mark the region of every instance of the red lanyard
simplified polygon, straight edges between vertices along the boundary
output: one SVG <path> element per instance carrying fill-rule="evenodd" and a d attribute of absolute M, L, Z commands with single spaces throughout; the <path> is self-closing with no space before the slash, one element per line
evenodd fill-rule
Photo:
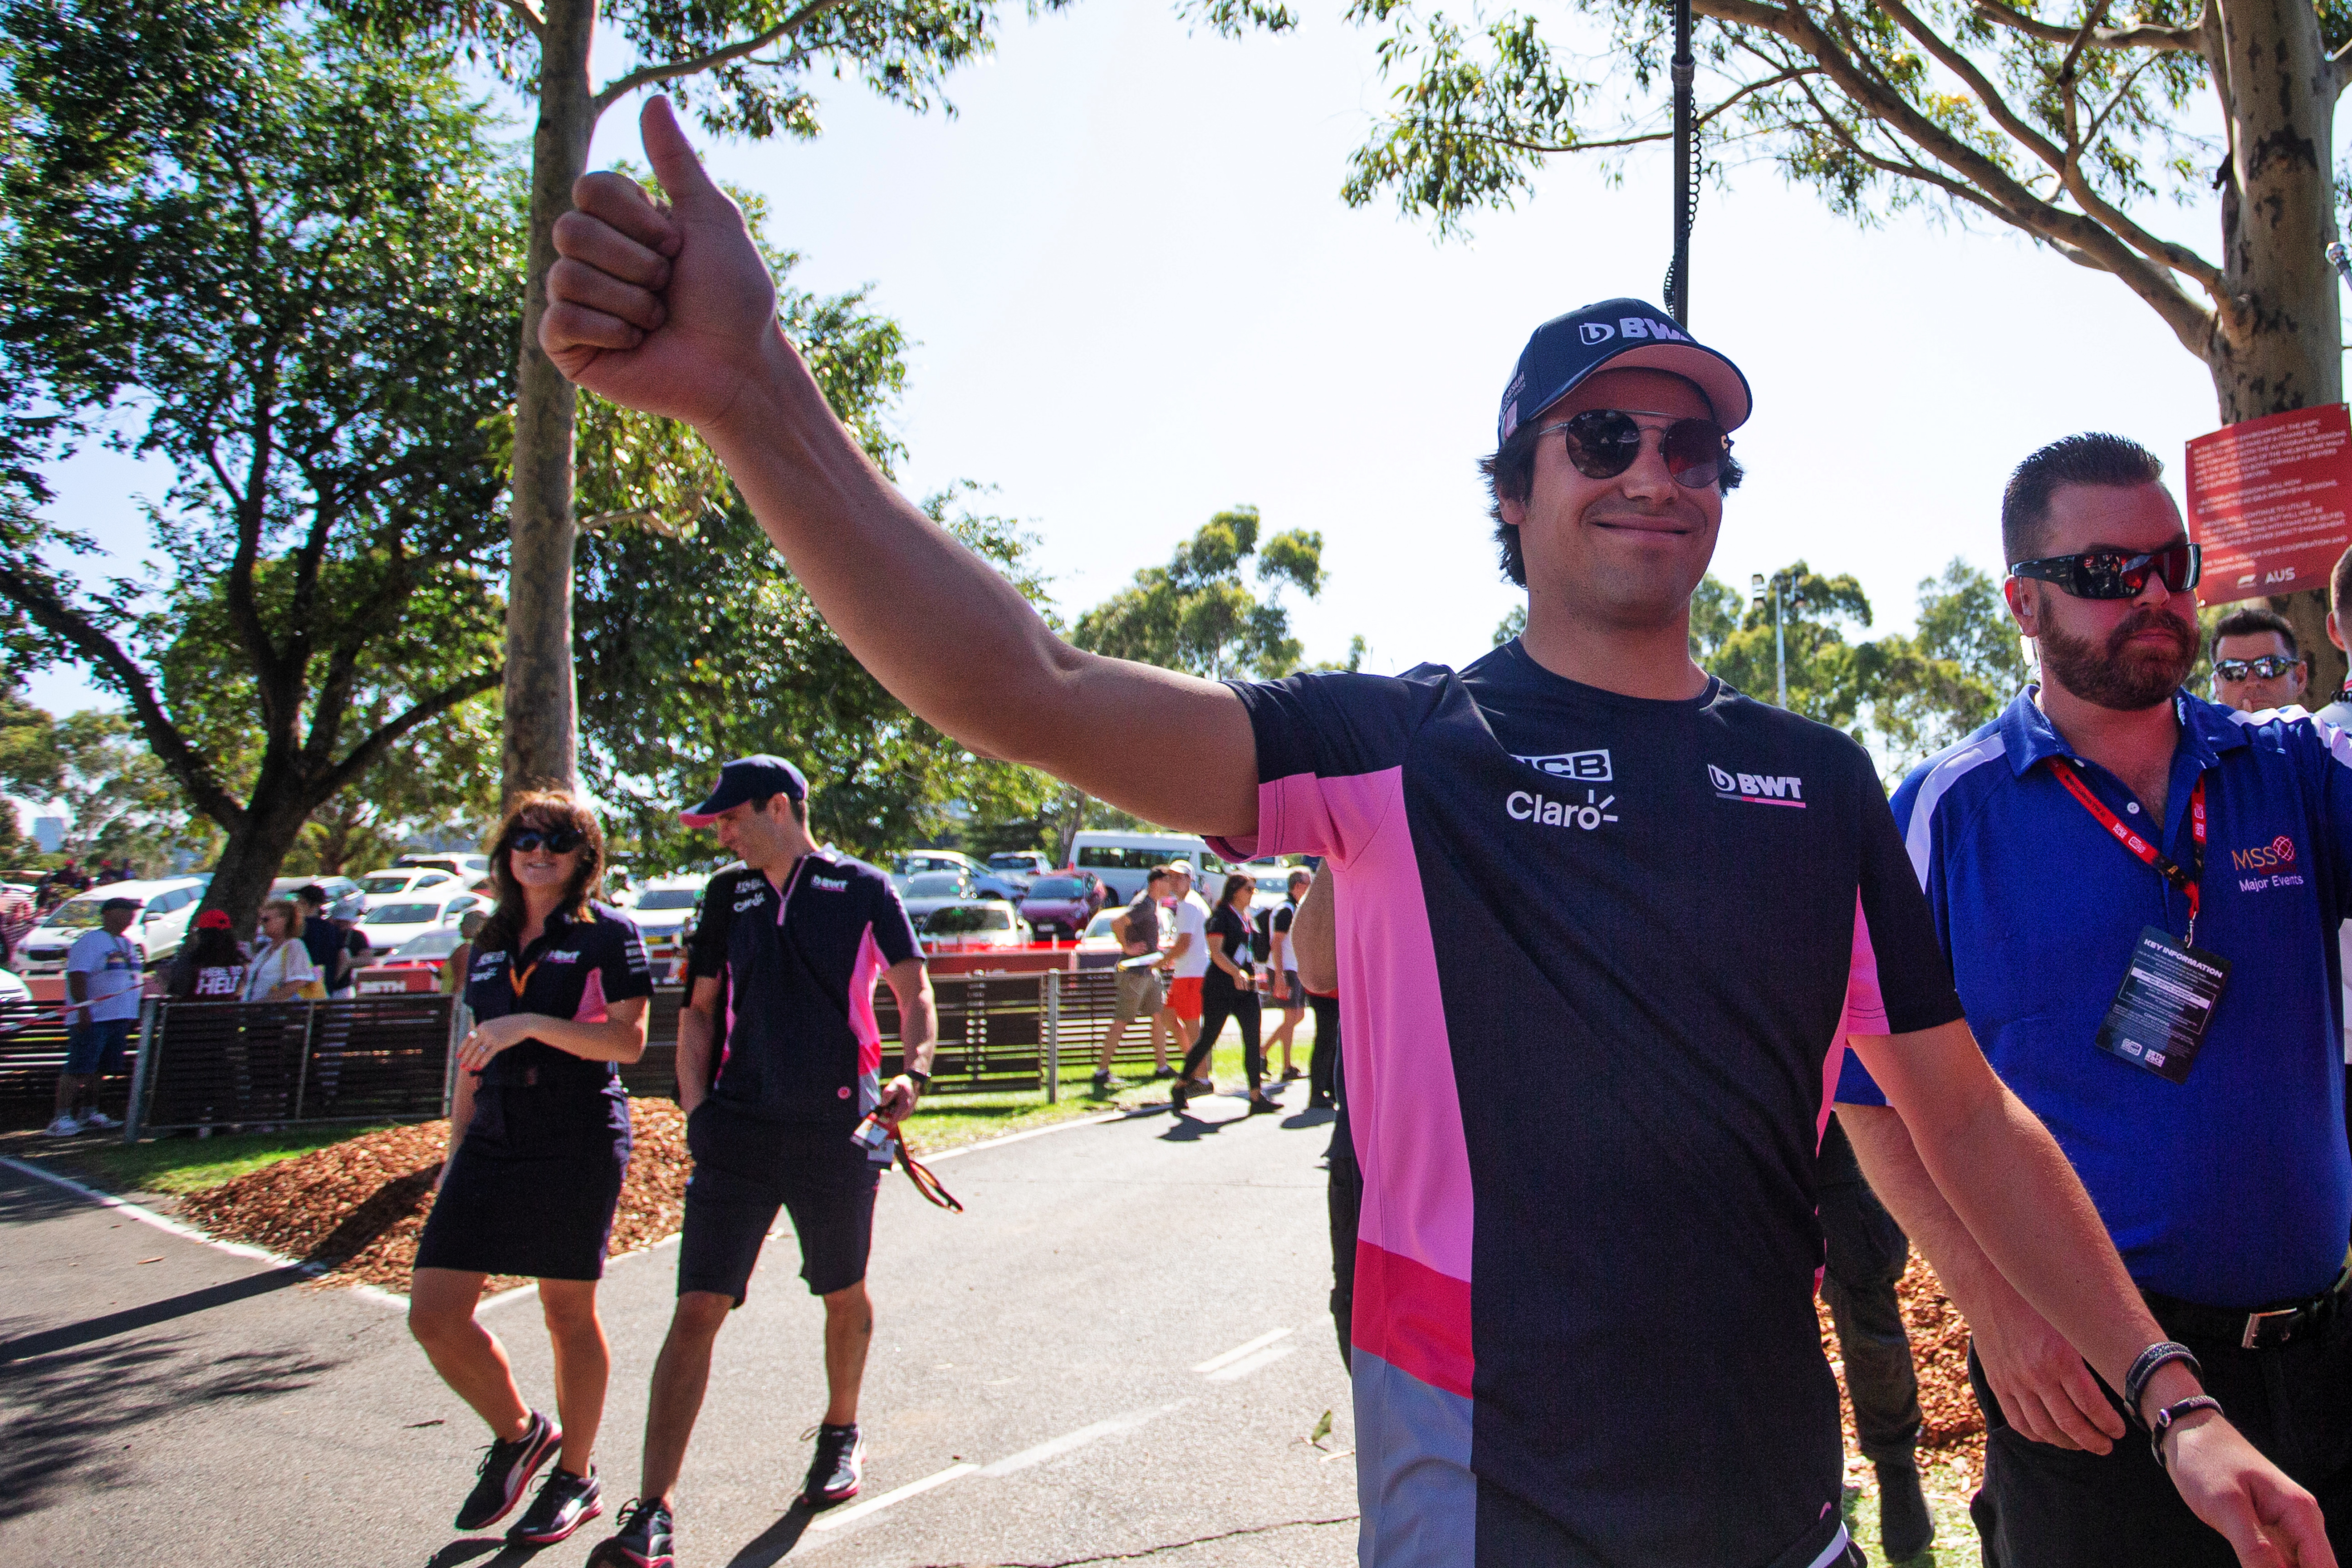
<path fill-rule="evenodd" d="M 2207 837 L 2207 817 L 2204 778 L 2201 773 L 2190 795 L 2189 814 L 2193 847 L 2191 870 L 2186 872 L 2153 844 L 2130 828 L 2092 792 L 2063 760 L 2053 758 L 2053 769 L 2061 783 L 2126 849 L 2157 871 L 2186 898 L 2189 909 L 2191 944 L 2195 920 L 2200 909 L 2200 893 Z"/>

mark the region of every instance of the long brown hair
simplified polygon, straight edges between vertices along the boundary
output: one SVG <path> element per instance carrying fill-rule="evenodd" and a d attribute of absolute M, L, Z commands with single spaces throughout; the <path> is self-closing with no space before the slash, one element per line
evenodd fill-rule
<path fill-rule="evenodd" d="M 578 920 L 588 919 L 590 901 L 600 889 L 605 846 L 598 821 L 583 802 L 568 791 L 541 790 L 517 795 L 486 847 L 497 902 L 477 940 L 477 950 L 495 951 L 514 949 L 529 915 L 520 886 L 511 875 L 510 861 L 514 838 L 527 827 L 568 827 L 583 835 L 579 863 L 560 903 Z"/>

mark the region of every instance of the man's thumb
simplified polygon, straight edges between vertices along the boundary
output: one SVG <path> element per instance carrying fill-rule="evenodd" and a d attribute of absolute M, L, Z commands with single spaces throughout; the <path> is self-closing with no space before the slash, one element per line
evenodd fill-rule
<path fill-rule="evenodd" d="M 680 124 L 667 95 L 656 95 L 647 101 L 641 114 L 641 140 L 653 171 L 674 208 L 711 196 L 724 197 L 709 176 Z"/>

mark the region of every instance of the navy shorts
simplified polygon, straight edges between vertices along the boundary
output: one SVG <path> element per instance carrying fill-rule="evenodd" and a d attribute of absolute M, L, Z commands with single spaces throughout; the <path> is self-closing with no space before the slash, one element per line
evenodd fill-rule
<path fill-rule="evenodd" d="M 79 1021 L 68 1031 L 68 1051 L 63 1072 L 74 1076 L 89 1076 L 123 1070 L 129 1036 L 138 1021 L 135 1017 Z"/>
<path fill-rule="evenodd" d="M 880 1165 L 839 1126 L 766 1122 L 706 1099 L 688 1118 L 688 1142 L 694 1167 L 687 1188 L 677 1292 L 702 1291 L 726 1295 L 740 1306 L 765 1239 L 780 1208 L 786 1212 L 802 1247 L 802 1275 L 813 1295 L 824 1296 L 858 1283 L 866 1277 Z"/>

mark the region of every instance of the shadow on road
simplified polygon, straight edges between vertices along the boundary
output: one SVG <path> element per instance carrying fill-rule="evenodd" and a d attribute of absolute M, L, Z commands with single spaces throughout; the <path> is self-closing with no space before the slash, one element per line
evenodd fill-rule
<path fill-rule="evenodd" d="M 36 1357 L 158 1324 L 286 1288 L 313 1277 L 316 1271 L 303 1268 L 283 1268 L 205 1288 L 138 1307 L 0 1342 L 0 1365 Z"/>
<path fill-rule="evenodd" d="M 1335 1110 L 1327 1107 L 1315 1107 L 1302 1110 L 1285 1118 L 1280 1124 L 1284 1129 L 1290 1130 L 1308 1128 L 1328 1124 L 1337 1119 Z"/>
<path fill-rule="evenodd" d="M 540 1549 L 530 1547 L 511 1547 L 500 1537 L 469 1537 L 451 1541 L 426 1561 L 425 1568 L 452 1568 L 498 1552 L 484 1568 L 504 1568 L 508 1565 L 528 1562 Z"/>
<path fill-rule="evenodd" d="M 787 1511 L 752 1541 L 740 1549 L 730 1562 L 726 1568 L 770 1568 L 794 1549 L 816 1511 L 803 1500 L 796 1500 Z"/>
<path fill-rule="evenodd" d="M 1221 1130 L 1224 1122 L 1200 1120 L 1179 1112 L 1173 1119 L 1170 1127 L 1159 1136 L 1161 1142 L 1196 1142 Z"/>
<path fill-rule="evenodd" d="M 186 1346 L 169 1339 L 147 1338 L 75 1355 L 26 1357 L 0 1369 L 0 1405 L 7 1418 L 0 1426 L 0 1519 L 26 1516 L 71 1498 L 89 1498 L 131 1481 L 139 1446 L 126 1438 L 138 1428 L 166 1416 L 184 1416 L 202 1405 L 276 1396 L 305 1388 L 338 1365 L 337 1362 L 285 1351 L 223 1354 L 212 1346 Z"/>

